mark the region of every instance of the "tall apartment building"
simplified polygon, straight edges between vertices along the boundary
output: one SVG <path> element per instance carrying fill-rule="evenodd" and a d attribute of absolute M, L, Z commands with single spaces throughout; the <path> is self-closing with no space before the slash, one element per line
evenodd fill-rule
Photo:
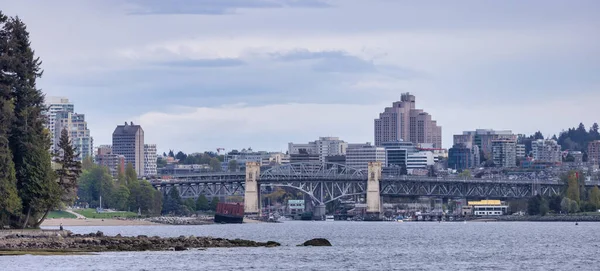
<path fill-rule="evenodd" d="M 492 140 L 492 157 L 494 164 L 498 167 L 503 167 L 508 168 L 516 166 L 516 145 L 517 145 L 515 140 L 507 139 L 501 139 L 497 140 Z"/>
<path fill-rule="evenodd" d="M 144 144 L 144 176 L 156 176 L 157 174 L 157 149 L 156 144 Z"/>
<path fill-rule="evenodd" d="M 288 143 L 288 151 L 290 156 L 300 154 L 305 152 L 310 155 L 317 155 L 320 162 L 326 162 L 326 156 L 333 156 L 346 155 L 346 150 L 349 144 L 345 142 L 337 137 L 320 137 L 318 140 L 304 144 Z"/>
<path fill-rule="evenodd" d="M 442 148 L 442 129 L 432 117 L 427 113 L 420 109 L 415 108 L 416 101 L 415 96 L 408 93 L 401 94 L 401 100 L 393 103 L 391 107 L 386 107 L 382 113 L 380 113 L 379 118 L 374 120 L 375 146 L 382 146 L 385 142 L 408 141 L 415 143 L 432 143 L 435 148 Z"/>
<path fill-rule="evenodd" d="M 492 152 L 492 142 L 496 140 L 506 139 L 516 142 L 518 136 L 514 134 L 509 130 L 498 131 L 490 129 L 478 129 L 474 131 L 465 131 L 460 135 L 453 135 L 454 145 L 463 143 L 468 148 L 472 148 L 470 147 L 476 144 L 483 153 L 485 159 L 491 158 Z"/>
<path fill-rule="evenodd" d="M 517 144 L 516 147 L 516 153 L 517 159 L 521 159 L 526 157 L 527 156 L 526 152 L 526 148 L 525 144 Z"/>
<path fill-rule="evenodd" d="M 592 164 L 596 165 L 600 164 L 600 140 L 596 140 L 596 141 L 589 142 L 588 147 L 588 161 Z"/>
<path fill-rule="evenodd" d="M 547 140 L 539 139 L 532 142 L 532 149 L 533 159 L 536 161 L 550 163 L 558 163 L 562 162 L 562 155 L 561 146 L 554 140 Z"/>
<path fill-rule="evenodd" d="M 53 145 L 51 150 L 57 150 L 59 141 L 63 128 L 68 131 L 71 142 L 77 153 L 79 153 L 77 160 L 80 161 L 85 158 L 93 156 L 93 139 L 90 134 L 90 131 L 87 127 L 84 114 L 78 114 L 67 111 L 58 111 L 53 115 L 54 123 L 54 134 L 51 134 Z"/>
<path fill-rule="evenodd" d="M 123 125 L 118 125 L 114 131 L 112 137 L 112 151 L 114 154 L 123 155 L 125 158 L 125 163 L 132 163 L 133 166 L 138 176 L 143 176 L 144 172 L 144 131 L 140 125 L 134 125 L 132 121 L 129 125 L 126 121 Z"/>
<path fill-rule="evenodd" d="M 385 148 L 381 147 L 377 147 L 369 143 L 365 144 L 350 144 L 346 151 L 346 166 L 367 172 L 368 168 L 368 162 L 380 162 L 385 163 L 386 153 Z"/>
<path fill-rule="evenodd" d="M 50 132 L 51 138 L 51 152 L 54 152 L 56 144 L 58 142 L 58 138 L 55 137 L 56 131 L 56 116 L 58 112 L 65 112 L 74 113 L 74 104 L 70 102 L 68 98 L 64 97 L 56 97 L 50 96 L 45 98 L 45 104 L 47 108 L 48 106 L 48 111 L 46 113 L 47 121 L 46 126 Z"/>

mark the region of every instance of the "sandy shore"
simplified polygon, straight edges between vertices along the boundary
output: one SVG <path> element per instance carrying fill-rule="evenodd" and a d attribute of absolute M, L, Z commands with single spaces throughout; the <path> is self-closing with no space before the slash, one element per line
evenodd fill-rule
<path fill-rule="evenodd" d="M 128 220 L 106 219 L 77 219 L 61 218 L 59 219 L 47 219 L 42 223 L 41 227 L 50 226 L 58 226 L 62 223 L 63 226 L 125 226 L 148 225 L 163 225 L 147 221 L 139 220 Z"/>

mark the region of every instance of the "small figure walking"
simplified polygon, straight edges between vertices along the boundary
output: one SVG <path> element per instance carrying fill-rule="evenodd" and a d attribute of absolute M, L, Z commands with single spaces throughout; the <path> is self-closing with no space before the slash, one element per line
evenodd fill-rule
<path fill-rule="evenodd" d="M 62 222 L 59 227 L 60 231 L 63 231 L 63 227 Z"/>

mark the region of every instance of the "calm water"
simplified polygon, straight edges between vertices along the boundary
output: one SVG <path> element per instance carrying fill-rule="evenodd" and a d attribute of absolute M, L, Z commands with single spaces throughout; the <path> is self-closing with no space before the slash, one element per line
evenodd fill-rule
<path fill-rule="evenodd" d="M 494 223 L 443 223 L 347 222 L 315 222 L 294 221 L 277 224 L 259 224 L 187 226 L 67 227 L 75 233 L 88 233 L 100 230 L 109 235 L 139 235 L 176 237 L 182 235 L 208 236 L 250 239 L 260 241 L 274 240 L 283 243 L 282 247 L 266 248 L 209 249 L 204 251 L 166 252 L 138 252 L 102 253 L 98 255 L 66 256 L 34 256 L 0 257 L 0 270 L 215 270 L 600 270 L 600 223 L 580 223 L 578 227 L 571 223 L 500 222 Z M 333 247 L 295 247 L 301 242 L 316 237 L 323 237 L 332 241 Z"/>

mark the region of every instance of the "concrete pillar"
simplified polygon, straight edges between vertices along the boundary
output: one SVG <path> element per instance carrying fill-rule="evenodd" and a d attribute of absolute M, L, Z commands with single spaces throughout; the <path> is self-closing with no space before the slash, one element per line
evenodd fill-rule
<path fill-rule="evenodd" d="M 380 218 L 381 210 L 382 204 L 381 206 L 380 185 L 380 181 L 382 170 L 382 162 L 368 162 L 368 174 L 367 193 L 366 197 L 367 203 L 367 216 L 369 220 L 377 220 Z"/>
<path fill-rule="evenodd" d="M 246 215 L 259 215 L 260 210 L 259 191 L 259 186 L 257 181 L 260 174 L 260 163 L 256 162 L 247 162 L 246 165 L 245 190 L 244 199 L 244 210 Z"/>

